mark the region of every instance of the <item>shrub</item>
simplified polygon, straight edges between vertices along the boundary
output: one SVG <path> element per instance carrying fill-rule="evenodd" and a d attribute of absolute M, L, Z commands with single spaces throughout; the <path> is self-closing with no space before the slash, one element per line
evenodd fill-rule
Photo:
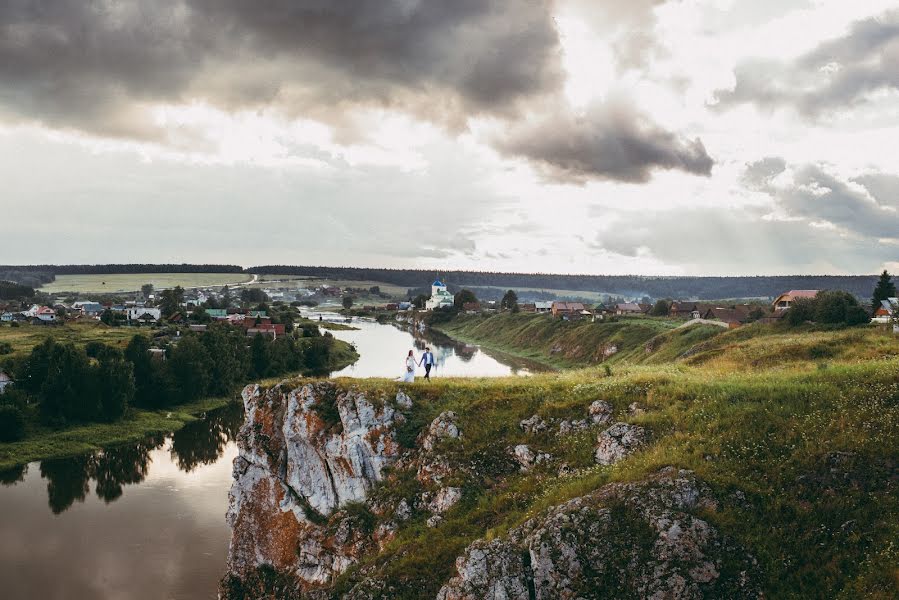
<path fill-rule="evenodd" d="M 25 425 L 25 419 L 22 410 L 15 406 L 8 405 L 0 406 L 0 442 L 12 442 L 20 440 L 24 437 Z"/>
<path fill-rule="evenodd" d="M 11 344 L 7 342 L 0 342 L 0 355 L 4 355 L 9 354 L 13 352 L 13 348 Z"/>

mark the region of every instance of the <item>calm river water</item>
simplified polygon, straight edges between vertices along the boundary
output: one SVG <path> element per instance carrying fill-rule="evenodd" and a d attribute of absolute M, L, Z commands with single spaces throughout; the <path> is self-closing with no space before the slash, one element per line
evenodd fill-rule
<path fill-rule="evenodd" d="M 230 532 L 224 519 L 231 480 L 231 462 L 238 452 L 233 441 L 243 419 L 242 406 L 235 404 L 210 413 L 176 433 L 148 438 L 139 443 L 73 458 L 36 462 L 12 471 L 0 472 L 0 598 L 7 600 L 45 599 L 152 600 L 216 598 L 219 578 L 223 575 Z M 430 345 L 439 363 L 434 376 L 492 376 L 529 373 L 536 365 L 432 336 L 423 336 L 372 322 L 353 322 L 358 331 L 333 331 L 335 336 L 355 344 L 361 356 L 356 364 L 332 375 L 351 377 L 400 377 L 406 353 L 412 348 L 419 357 L 425 344 Z"/>

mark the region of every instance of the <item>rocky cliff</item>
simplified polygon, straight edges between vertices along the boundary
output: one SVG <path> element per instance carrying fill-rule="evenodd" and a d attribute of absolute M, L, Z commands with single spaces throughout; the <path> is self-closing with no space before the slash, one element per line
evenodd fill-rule
<path fill-rule="evenodd" d="M 617 463 L 649 443 L 646 429 L 619 421 L 610 426 L 613 406 L 598 400 L 581 408 L 581 418 L 546 420 L 538 414 L 502 426 L 509 435 L 468 436 L 461 416 L 399 392 L 347 390 L 331 381 L 291 385 L 286 382 L 267 390 L 251 385 L 243 391 L 246 420 L 240 432 L 227 520 L 233 530 L 226 574 L 221 588 L 223 598 L 437 598 L 445 600 L 624 597 L 643 598 L 758 598 L 753 559 L 700 515 L 718 507 L 713 493 L 691 472 L 668 467 L 634 483 L 612 483 L 554 505 L 502 534 L 486 536 L 490 510 L 482 511 L 473 497 L 489 503 L 491 495 L 477 492 L 491 486 L 501 491 L 508 481 L 538 481 L 568 475 L 574 468 L 543 448 L 556 443 L 582 442 L 590 448 L 591 470 Z M 433 551 L 439 570 L 421 574 L 411 573 L 410 556 Z M 469 426 L 478 430 L 477 409 Z M 425 586 L 414 584 L 416 576 L 428 580 Z"/>

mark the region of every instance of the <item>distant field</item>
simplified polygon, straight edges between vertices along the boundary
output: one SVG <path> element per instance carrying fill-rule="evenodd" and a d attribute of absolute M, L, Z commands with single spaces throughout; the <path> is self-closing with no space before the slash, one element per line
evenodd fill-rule
<path fill-rule="evenodd" d="M 157 289 L 171 288 L 179 285 L 185 288 L 228 285 L 250 281 L 251 275 L 239 273 L 146 273 L 139 274 L 73 275 L 59 275 L 54 282 L 47 284 L 39 289 L 48 293 L 69 292 L 92 293 L 117 293 L 138 291 L 144 284 L 150 283 Z"/>

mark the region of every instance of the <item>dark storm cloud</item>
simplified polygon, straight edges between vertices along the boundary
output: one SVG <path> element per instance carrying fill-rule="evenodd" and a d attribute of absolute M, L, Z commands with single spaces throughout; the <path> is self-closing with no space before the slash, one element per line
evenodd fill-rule
<path fill-rule="evenodd" d="M 719 106 L 724 107 L 745 103 L 753 103 L 760 107 L 769 109 L 784 106 L 792 106 L 807 117 L 815 117 L 825 112 L 862 103 L 873 93 L 883 90 L 899 91 L 899 10 L 893 10 L 878 16 L 854 22 L 845 36 L 827 41 L 795 60 L 790 62 L 754 59 L 741 62 L 735 69 L 736 84 L 732 90 L 718 90 L 715 95 Z"/>
<path fill-rule="evenodd" d="M 563 112 L 509 129 L 508 133 L 493 141 L 496 148 L 505 154 L 524 158 L 533 163 L 551 180 L 582 182 L 591 179 L 607 179 L 628 182 L 644 182 L 650 179 L 652 171 L 658 169 L 678 169 L 695 174 L 709 176 L 714 163 L 699 139 L 689 140 L 668 131 L 634 111 L 620 100 L 593 107 L 582 115 Z"/>
<path fill-rule="evenodd" d="M 0 4 L 0 118 L 41 122 L 52 128 L 82 131 L 97 135 L 186 145 L 197 144 L 188 128 L 175 132 L 154 122 L 147 110 L 155 105 L 202 101 L 225 110 L 271 108 L 291 117 L 304 117 L 332 124 L 341 140 L 361 135 L 353 118 L 357 108 L 389 107 L 455 130 L 464 129 L 470 116 L 492 115 L 515 128 L 520 115 L 539 107 L 564 105 L 560 43 L 551 12 L 555 3 L 526 0 L 390 0 L 361 2 L 353 0 L 271 0 L 262 4 L 240 0 L 94 0 L 85 2 L 13 0 Z M 549 169 L 554 178 L 600 178 L 639 182 L 648 180 L 652 169 L 679 169 L 708 176 L 712 162 L 699 140 L 688 141 L 629 111 L 605 108 L 583 118 L 563 114 L 544 116 L 536 127 L 522 126 L 499 143 L 502 150 Z M 606 15 L 628 26 L 641 21 L 661 0 L 643 0 L 632 5 L 611 0 L 600 5 Z"/>
<path fill-rule="evenodd" d="M 260 4 L 238 0 L 164 0 L 148 3 L 131 0 L 83 2 L 13 0 L 0 5 L 0 102 L 8 111 L 47 122 L 104 134 L 146 135 L 145 125 L 132 117 L 139 103 L 200 98 L 227 108 L 277 105 L 289 112 L 320 111 L 339 102 L 387 104 L 420 95 L 419 110 L 500 114 L 512 112 L 518 101 L 556 90 L 561 80 L 558 37 L 546 3 L 523 0 L 455 0 L 451 2 L 404 0 L 361 2 L 346 0 L 276 0 Z"/>

